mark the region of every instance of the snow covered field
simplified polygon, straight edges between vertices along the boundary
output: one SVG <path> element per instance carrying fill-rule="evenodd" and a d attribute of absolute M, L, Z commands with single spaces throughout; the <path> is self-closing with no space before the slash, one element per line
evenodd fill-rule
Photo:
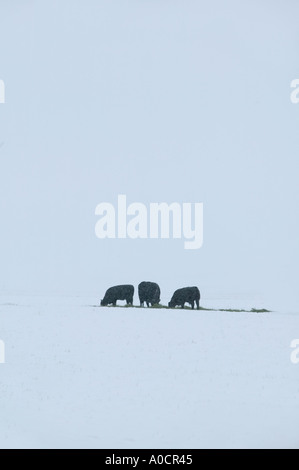
<path fill-rule="evenodd" d="M 291 364 L 291 340 L 299 337 L 299 315 L 281 312 L 263 314 L 147 309 L 98 308 L 91 305 L 98 303 L 99 298 L 67 297 L 2 297 L 0 299 L 0 339 L 5 342 L 5 364 L 0 364 L 0 447 L 93 448 L 183 448 L 272 447 L 299 448 L 299 365 Z"/>

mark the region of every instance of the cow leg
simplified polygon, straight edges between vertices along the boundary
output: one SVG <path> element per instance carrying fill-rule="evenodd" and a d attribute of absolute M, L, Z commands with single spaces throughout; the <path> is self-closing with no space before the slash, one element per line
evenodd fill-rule
<path fill-rule="evenodd" d="M 147 300 L 146 303 L 147 307 L 151 306 L 150 305 L 150 304 Z"/>
<path fill-rule="evenodd" d="M 181 308 L 184 309 L 185 302 L 184 302 L 181 304 Z"/>
<path fill-rule="evenodd" d="M 197 299 L 196 301 L 197 309 L 199 309 L 199 300 Z"/>
<path fill-rule="evenodd" d="M 194 309 L 194 301 L 191 302 L 192 309 Z"/>
<path fill-rule="evenodd" d="M 116 302 L 118 301 L 113 301 L 113 306 L 116 306 Z"/>

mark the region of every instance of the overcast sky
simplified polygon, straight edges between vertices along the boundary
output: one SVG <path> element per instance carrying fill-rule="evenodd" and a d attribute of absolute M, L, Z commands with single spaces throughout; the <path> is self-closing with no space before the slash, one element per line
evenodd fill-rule
<path fill-rule="evenodd" d="M 290 82 L 299 76 L 298 48 L 299 40 L 299 5 L 297 0 L 278 1 L 122 0 L 56 0 L 34 1 L 0 0 L 0 77 L 6 85 L 6 103 L 0 105 L 0 190 L 1 242 L 0 293 L 99 293 L 99 299 L 109 285 L 155 280 L 167 294 L 178 287 L 197 284 L 203 295 L 209 290 L 233 292 L 257 292 L 264 296 L 266 306 L 296 310 L 299 305 L 298 271 L 299 261 L 298 181 L 299 129 L 299 106 L 290 102 Z M 95 207 L 101 202 L 117 203 L 117 194 L 126 194 L 128 202 L 179 202 L 204 202 L 204 244 L 200 250 L 185 250 L 183 240 L 98 240 L 95 235 Z"/>

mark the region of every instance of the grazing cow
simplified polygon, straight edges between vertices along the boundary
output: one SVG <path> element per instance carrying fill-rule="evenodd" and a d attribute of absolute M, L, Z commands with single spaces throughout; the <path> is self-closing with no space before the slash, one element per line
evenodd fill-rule
<path fill-rule="evenodd" d="M 151 303 L 151 307 L 152 306 L 156 304 L 159 304 L 160 300 L 160 289 L 159 285 L 153 282 L 149 282 L 143 281 L 138 286 L 138 293 L 140 302 L 140 306 L 143 306 L 145 301 L 147 305 L 148 308 Z"/>
<path fill-rule="evenodd" d="M 168 304 L 169 307 L 174 308 L 178 305 L 180 305 L 183 309 L 184 307 L 185 302 L 189 303 L 192 307 L 193 310 L 194 308 L 194 304 L 196 301 L 197 309 L 199 309 L 200 292 L 198 288 L 194 286 L 195 287 L 187 287 L 176 290 L 173 295 L 169 303 Z"/>
<path fill-rule="evenodd" d="M 101 301 L 101 306 L 106 306 L 110 304 L 116 305 L 117 300 L 126 300 L 128 306 L 129 304 L 133 305 L 134 286 L 132 285 L 117 285 L 119 286 L 110 287 L 106 292 L 104 297 Z"/>

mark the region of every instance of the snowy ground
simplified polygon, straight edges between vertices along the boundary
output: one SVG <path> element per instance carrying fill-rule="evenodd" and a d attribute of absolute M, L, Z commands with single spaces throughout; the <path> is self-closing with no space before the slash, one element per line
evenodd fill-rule
<path fill-rule="evenodd" d="M 1 296 L 0 301 L 0 339 L 5 342 L 6 363 L 0 365 L 0 448 L 26 447 L 45 448 L 175 448 L 277 447 L 299 448 L 299 365 L 292 364 L 290 360 L 292 338 L 299 338 L 299 315 L 282 312 L 263 314 L 169 310 L 105 308 L 91 307 L 100 299 L 76 297 L 49 297 Z M 236 307 L 259 307 L 242 303 Z"/>

